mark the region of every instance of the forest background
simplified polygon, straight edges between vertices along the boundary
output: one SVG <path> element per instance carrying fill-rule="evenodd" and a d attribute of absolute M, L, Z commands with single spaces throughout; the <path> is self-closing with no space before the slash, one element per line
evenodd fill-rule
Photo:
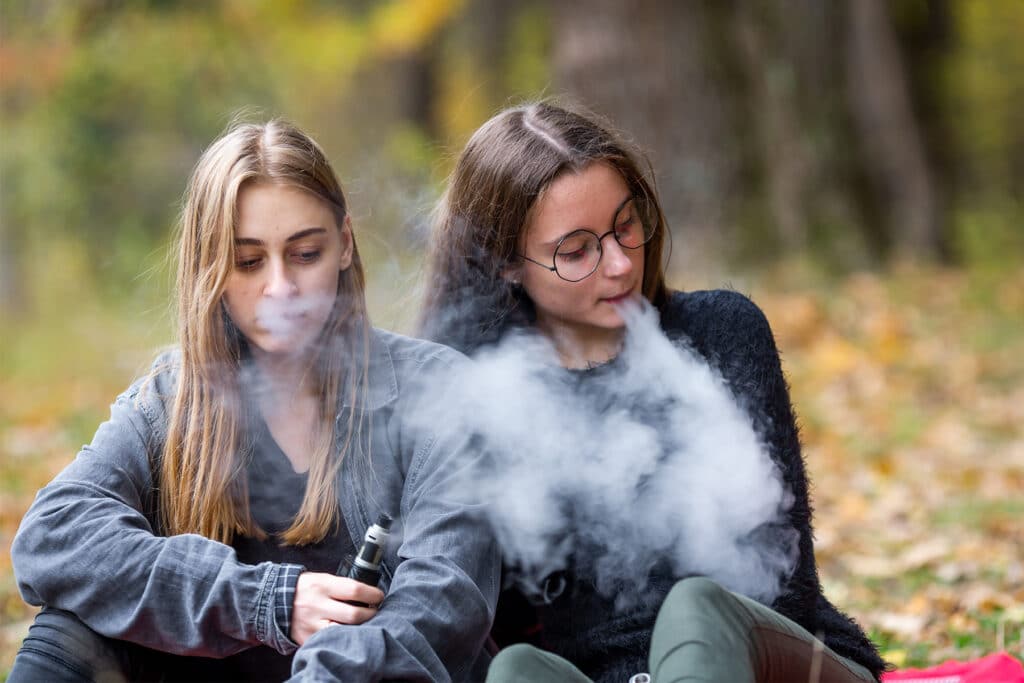
<path fill-rule="evenodd" d="M 766 311 L 777 336 L 801 424 L 815 501 L 818 560 L 828 596 L 867 627 L 890 661 L 918 666 L 1006 649 L 1021 657 L 1024 599 L 1024 160 L 1024 2 L 1013 0 L 709 1 L 412 0 L 348 1 L 0 0 L 0 545 L 0 674 L 6 671 L 35 611 L 17 593 L 9 555 L 11 538 L 35 491 L 67 463 L 105 417 L 110 401 L 172 336 L 170 295 L 173 266 L 166 255 L 187 176 L 202 150 L 240 112 L 252 119 L 283 115 L 313 134 L 327 150 L 347 190 L 368 275 L 371 312 L 378 325 L 412 331 L 431 210 L 456 155 L 472 130 L 505 104 L 565 95 L 602 113 L 635 138 L 651 157 L 672 230 L 671 285 L 688 289 L 731 286 L 752 296 Z"/>

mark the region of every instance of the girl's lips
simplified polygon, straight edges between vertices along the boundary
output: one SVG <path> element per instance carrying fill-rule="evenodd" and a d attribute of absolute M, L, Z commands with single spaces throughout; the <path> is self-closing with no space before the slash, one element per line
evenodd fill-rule
<path fill-rule="evenodd" d="M 602 301 L 609 303 L 620 303 L 625 301 L 629 299 L 632 295 L 632 291 L 627 291 L 625 293 L 611 297 L 603 298 Z"/>

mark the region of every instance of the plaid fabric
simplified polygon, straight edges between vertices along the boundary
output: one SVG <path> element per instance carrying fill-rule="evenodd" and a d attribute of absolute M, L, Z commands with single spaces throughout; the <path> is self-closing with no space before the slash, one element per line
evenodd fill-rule
<path fill-rule="evenodd" d="M 280 631 L 290 639 L 290 630 L 293 604 L 298 577 L 305 569 L 303 565 L 283 564 L 278 574 L 275 590 L 274 606 L 276 623 Z"/>

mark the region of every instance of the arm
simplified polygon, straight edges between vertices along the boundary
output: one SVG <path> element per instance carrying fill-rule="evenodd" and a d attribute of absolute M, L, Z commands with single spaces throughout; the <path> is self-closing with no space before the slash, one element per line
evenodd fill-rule
<path fill-rule="evenodd" d="M 279 631 L 274 621 L 273 592 L 280 566 L 268 562 L 254 566 L 238 563 L 233 548 L 198 535 L 158 536 L 144 511 L 152 511 L 154 491 L 150 461 L 158 446 L 153 416 L 162 417 L 162 402 L 139 382 L 119 397 L 112 407 L 110 419 L 100 426 L 93 440 L 63 472 L 41 491 L 24 517 L 12 545 L 11 555 L 19 588 L 26 602 L 69 610 L 102 635 L 177 654 L 220 657 L 263 643 L 285 653 L 294 648 Z"/>
<path fill-rule="evenodd" d="M 768 321 L 761 310 L 749 299 L 731 290 L 685 294 L 682 316 L 684 330 L 691 336 L 698 351 L 717 367 L 737 398 L 753 418 L 756 430 L 762 436 L 794 497 L 794 502 L 788 513 L 788 521 L 799 534 L 799 561 L 783 592 L 771 607 L 798 623 L 812 633 L 823 632 L 825 643 L 839 654 L 858 661 L 878 676 L 885 665 L 875 647 L 856 624 L 831 604 L 822 593 L 814 556 L 811 500 L 797 425 L 779 355 Z"/>
<path fill-rule="evenodd" d="M 500 555 L 486 522 L 474 506 L 465 504 L 452 495 L 454 482 L 472 454 L 464 438 L 440 426 L 412 429 L 401 413 L 410 407 L 401 403 L 396 412 L 406 434 L 396 440 L 408 464 L 399 505 L 403 527 L 397 565 L 385 600 L 374 617 L 360 626 L 332 625 L 313 635 L 297 652 L 293 666 L 293 680 L 382 680 L 445 681 L 482 677 L 482 671 L 472 668 L 477 663 L 493 617 L 500 577 Z M 384 454 L 375 453 L 375 458 L 386 459 Z"/>

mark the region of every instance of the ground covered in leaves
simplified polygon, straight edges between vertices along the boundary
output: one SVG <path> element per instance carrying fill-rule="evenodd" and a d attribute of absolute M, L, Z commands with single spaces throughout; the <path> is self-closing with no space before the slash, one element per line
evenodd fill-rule
<path fill-rule="evenodd" d="M 796 267 L 780 269 L 737 286 L 763 307 L 775 331 L 801 425 L 816 512 L 817 557 L 827 595 L 868 629 L 888 659 L 900 666 L 935 664 L 950 658 L 969 659 L 1003 648 L 1024 657 L 1024 280 L 1024 269 L 998 273 L 911 269 L 828 279 Z M 154 324 L 133 322 L 133 317 L 90 309 L 66 316 L 57 334 L 26 323 L 8 342 L 0 382 L 0 572 L 0 675 L 7 670 L 35 612 L 18 597 L 8 552 L 15 529 L 36 490 L 64 466 L 105 417 L 108 404 L 147 360 Z M 108 352 L 111 338 L 121 340 L 125 349 Z"/>
<path fill-rule="evenodd" d="M 898 665 L 927 665 L 953 658 L 972 658 L 1003 648 L 1024 656 L 1024 416 L 1024 270 L 994 277 L 945 271 L 897 270 L 884 279 L 873 275 L 852 276 L 836 286 L 813 289 L 781 280 L 758 298 L 774 327 L 801 422 L 806 461 L 813 480 L 818 562 L 827 594 L 868 628 L 888 659 Z"/>

